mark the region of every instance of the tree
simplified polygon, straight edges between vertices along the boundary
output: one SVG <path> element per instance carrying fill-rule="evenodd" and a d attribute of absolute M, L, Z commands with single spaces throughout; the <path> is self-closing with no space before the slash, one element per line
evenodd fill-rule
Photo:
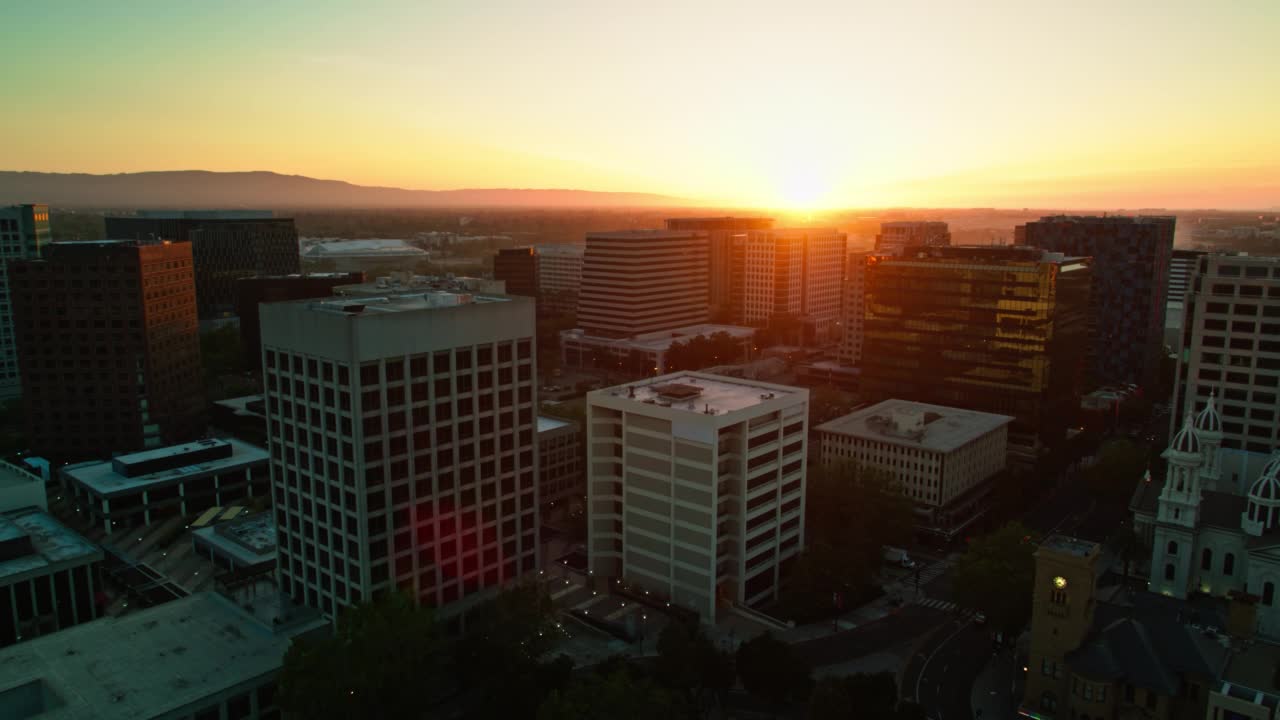
<path fill-rule="evenodd" d="M 1101 447 L 1093 464 L 1083 472 L 1084 480 L 1094 497 L 1108 509 L 1114 510 L 1126 508 L 1136 485 L 1143 477 L 1149 465 L 1149 452 L 1147 448 L 1124 438 L 1120 438 L 1107 443 Z"/>
<path fill-rule="evenodd" d="M 883 672 L 875 674 L 858 674 L 842 677 L 828 677 L 817 682 L 810 698 L 809 717 L 815 720 L 897 720 L 924 720 L 924 714 L 918 705 L 899 701 L 895 679 L 893 673 Z"/>
<path fill-rule="evenodd" d="M 1031 540 L 1031 532 L 1020 523 L 1014 522 L 1006 525 L 992 533 L 974 540 L 957 564 L 953 579 L 954 592 L 960 605 L 983 611 L 995 627 L 1010 633 L 1018 632 L 1030 618 L 1035 567 L 1034 560 L 1035 545 Z"/>
<path fill-rule="evenodd" d="M 743 686 L 751 695 L 778 709 L 789 701 L 806 699 L 812 687 L 812 681 L 808 664 L 795 654 L 791 646 L 778 640 L 770 632 L 766 632 L 740 645 L 735 656 L 737 672 Z"/>
<path fill-rule="evenodd" d="M 674 693 L 682 694 L 689 705 L 704 710 L 710 707 L 713 700 L 722 701 L 725 693 L 733 686 L 735 678 L 732 656 L 716 649 L 704 632 L 674 618 L 662 631 L 657 642 L 658 659 L 655 665 L 655 680 Z"/>
<path fill-rule="evenodd" d="M 1106 544 L 1110 550 L 1122 560 L 1124 583 L 1128 584 L 1132 562 L 1145 557 L 1149 550 L 1144 539 L 1127 520 L 1106 540 Z"/>
<path fill-rule="evenodd" d="M 679 701 L 664 689 L 638 676 L 631 668 L 623 664 L 606 675 L 594 674 L 575 680 L 564 690 L 553 690 L 537 709 L 536 720 L 659 720 L 681 716 Z"/>
<path fill-rule="evenodd" d="M 429 609 L 417 607 L 409 596 L 397 593 L 375 602 L 359 605 L 341 614 L 335 635 L 318 639 L 296 638 L 286 653 L 279 676 L 279 702 L 286 716 L 313 720 L 374 718 L 426 718 L 433 703 L 445 696 L 452 687 L 449 657 Z"/>

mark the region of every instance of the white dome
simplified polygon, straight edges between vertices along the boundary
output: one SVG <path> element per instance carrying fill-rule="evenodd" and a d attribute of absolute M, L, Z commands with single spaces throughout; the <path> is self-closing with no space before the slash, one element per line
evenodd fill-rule
<path fill-rule="evenodd" d="M 1206 433 L 1222 433 L 1222 422 L 1221 417 L 1216 408 L 1215 398 L 1212 392 L 1205 407 L 1197 416 L 1195 422 L 1195 426 L 1196 430 Z"/>
<path fill-rule="evenodd" d="M 1280 505 L 1280 451 L 1276 451 L 1272 456 L 1263 470 L 1259 478 L 1254 482 L 1249 491 L 1249 497 L 1250 501 L 1265 505 L 1273 506 Z"/>
<path fill-rule="evenodd" d="M 1193 428 L 1191 414 L 1188 413 L 1183 427 L 1174 437 L 1170 447 L 1174 451 L 1189 454 L 1200 454 L 1200 441 Z"/>

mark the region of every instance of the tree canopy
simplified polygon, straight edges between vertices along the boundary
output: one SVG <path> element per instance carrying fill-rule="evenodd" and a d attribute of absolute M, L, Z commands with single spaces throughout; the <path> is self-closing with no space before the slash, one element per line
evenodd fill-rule
<path fill-rule="evenodd" d="M 1109 508 L 1126 508 L 1136 486 L 1142 479 L 1149 465 L 1149 449 L 1125 438 L 1118 438 L 1103 445 L 1098 452 L 1095 462 L 1081 474 L 1093 497 Z"/>
<path fill-rule="evenodd" d="M 1032 541 L 1031 531 L 1020 523 L 1014 522 L 1006 525 L 992 533 L 974 540 L 957 564 L 953 577 L 954 593 L 960 605 L 984 612 L 995 627 L 1007 632 L 1017 632 L 1030 620 L 1035 568 L 1034 559 L 1035 545 Z"/>
<path fill-rule="evenodd" d="M 812 688 L 811 671 L 806 662 L 796 654 L 791 646 L 779 640 L 770 633 L 766 632 L 738 646 L 735 658 L 738 676 L 745 690 L 753 696 L 776 707 L 793 700 L 806 700 Z"/>
<path fill-rule="evenodd" d="M 821 679 L 815 685 L 809 701 L 809 717 L 814 720 L 925 720 L 925 714 L 919 705 L 899 700 L 894 674 L 887 672 L 873 674 L 858 674 L 842 677 L 829 677 Z"/>

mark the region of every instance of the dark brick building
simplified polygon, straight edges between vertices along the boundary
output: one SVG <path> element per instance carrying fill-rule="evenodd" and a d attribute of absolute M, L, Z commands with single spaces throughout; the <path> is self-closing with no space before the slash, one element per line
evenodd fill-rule
<path fill-rule="evenodd" d="M 261 371 L 261 334 L 258 307 L 261 303 L 287 301 L 332 296 L 334 287 L 365 282 L 365 273 L 360 271 L 345 273 L 317 273 L 302 275 L 270 276 L 243 278 L 237 280 L 235 311 L 239 319 L 241 346 L 246 367 Z"/>
<path fill-rule="evenodd" d="M 165 445 L 196 438 L 202 434 L 204 404 L 191 243 L 142 243 L 130 241 L 93 241 L 49 244 L 41 260 L 12 261 L 9 272 L 16 333 L 31 449 L 55 460 L 72 460 Z"/>
<path fill-rule="evenodd" d="M 260 275 L 286 275 L 300 273 L 298 234 L 292 218 L 276 218 L 266 211 L 144 211 L 129 217 L 106 217 L 105 226 L 107 237 L 145 241 L 156 240 L 190 241 L 194 260 L 198 316 L 202 320 L 228 316 L 234 312 L 236 297 L 235 283 L 239 278 Z"/>
<path fill-rule="evenodd" d="M 539 257 L 534 247 L 518 247 L 516 248 L 500 249 L 494 259 L 494 278 L 506 282 L 505 293 L 510 294 L 537 298 L 539 289 Z"/>

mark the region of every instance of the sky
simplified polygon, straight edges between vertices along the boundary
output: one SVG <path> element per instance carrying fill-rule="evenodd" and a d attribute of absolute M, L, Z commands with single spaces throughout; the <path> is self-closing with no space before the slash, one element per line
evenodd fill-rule
<path fill-rule="evenodd" d="M 406 188 L 538 187 L 653 192 L 704 202 L 769 207 L 997 206 L 1280 208 L 1280 3 L 1275 0 L 1128 2 L 934 2 L 853 0 L 766 2 L 487 0 L 328 1 L 50 1 L 12 4 L 0 24 L 0 85 L 6 93 L 0 118 L 0 169 L 104 173 L 181 169 L 261 170 Z"/>

